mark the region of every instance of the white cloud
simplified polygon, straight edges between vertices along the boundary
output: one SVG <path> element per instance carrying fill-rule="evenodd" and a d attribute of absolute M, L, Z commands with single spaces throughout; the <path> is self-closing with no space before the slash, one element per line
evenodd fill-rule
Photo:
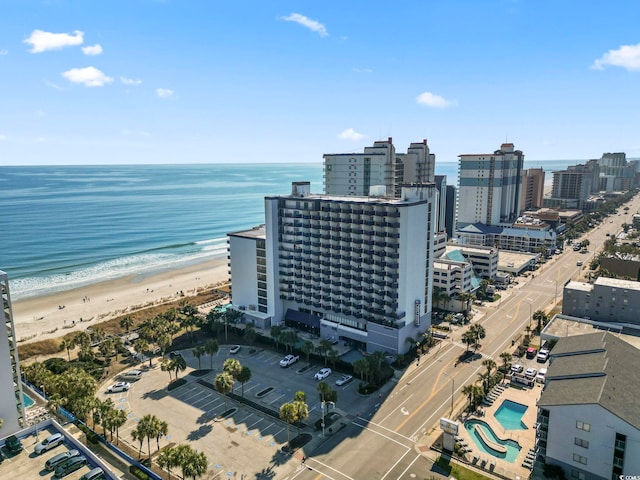
<path fill-rule="evenodd" d="M 6 135 L 2 134 L 0 134 L 0 141 L 4 141 L 7 140 L 8 137 Z"/>
<path fill-rule="evenodd" d="M 429 92 L 424 92 L 417 97 L 417 103 L 428 107 L 437 108 L 445 108 L 450 106 L 455 105 L 455 102 L 449 101 L 443 97 Z"/>
<path fill-rule="evenodd" d="M 75 68 L 62 73 L 62 76 L 73 83 L 82 84 L 88 87 L 100 87 L 112 82 L 114 80 L 107 76 L 101 71 L 91 66 L 90 67 L 80 68 Z"/>
<path fill-rule="evenodd" d="M 8 55 L 9 51 L 5 49 L 1 49 L 3 50 L 0 50 L 0 56 Z"/>
<path fill-rule="evenodd" d="M 64 90 L 64 88 L 50 81 L 45 79 L 44 81 L 46 86 L 53 88 L 57 90 Z"/>
<path fill-rule="evenodd" d="M 620 67 L 629 70 L 640 70 L 640 43 L 635 45 L 624 45 L 616 50 L 610 50 L 595 61 L 591 66 L 592 69 L 602 70 L 605 65 Z"/>
<path fill-rule="evenodd" d="M 359 133 L 358 133 L 352 128 L 348 128 L 339 134 L 338 136 L 340 139 L 347 140 L 357 141 L 366 138 L 366 135 Z"/>
<path fill-rule="evenodd" d="M 144 131 L 135 131 L 127 129 L 126 129 L 121 132 L 125 135 L 130 136 L 148 138 L 152 136 L 151 133 Z"/>
<path fill-rule="evenodd" d="M 315 20 L 310 19 L 303 15 L 297 13 L 293 13 L 285 17 L 281 17 L 282 20 L 294 22 L 299 24 L 317 33 L 321 36 L 329 36 L 325 26 L 319 22 Z"/>
<path fill-rule="evenodd" d="M 352 68 L 353 72 L 358 73 L 363 73 L 368 74 L 373 72 L 373 70 L 369 68 Z"/>
<path fill-rule="evenodd" d="M 158 88 L 156 89 L 156 93 L 159 97 L 163 98 L 167 98 L 173 95 L 173 90 L 162 88 Z"/>
<path fill-rule="evenodd" d="M 49 50 L 58 50 L 68 46 L 82 45 L 84 32 L 75 30 L 73 34 L 61 33 L 54 33 L 38 30 L 34 30 L 28 38 L 23 42 L 32 45 L 31 53 L 40 53 Z"/>
<path fill-rule="evenodd" d="M 95 44 L 97 45 L 82 47 L 82 50 L 85 55 L 93 56 L 102 54 L 103 50 L 100 44 Z"/>
<path fill-rule="evenodd" d="M 121 76 L 120 79 L 121 83 L 127 85 L 140 85 L 142 82 L 142 80 L 136 79 L 131 79 L 124 77 Z"/>

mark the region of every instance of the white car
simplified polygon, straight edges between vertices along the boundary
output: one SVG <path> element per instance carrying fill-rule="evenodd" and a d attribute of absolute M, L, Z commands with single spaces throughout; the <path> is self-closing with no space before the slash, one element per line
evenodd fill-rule
<path fill-rule="evenodd" d="M 335 384 L 338 386 L 342 386 L 350 382 L 353 378 L 353 377 L 354 376 L 345 374 L 346 375 L 342 375 L 336 380 Z"/>
<path fill-rule="evenodd" d="M 41 442 L 37 444 L 35 448 L 34 447 L 34 452 L 39 455 L 55 447 L 64 443 L 64 437 L 61 433 L 57 433 L 49 436 Z"/>
<path fill-rule="evenodd" d="M 299 356 L 290 354 L 284 357 L 280 362 L 280 366 L 284 368 L 289 366 L 295 363 L 299 360 Z"/>
<path fill-rule="evenodd" d="M 535 377 L 537 373 L 537 369 L 530 367 L 525 371 L 525 376 L 532 379 Z"/>
<path fill-rule="evenodd" d="M 524 369 L 522 365 L 516 364 L 514 365 L 512 365 L 511 370 L 512 373 L 521 373 L 523 370 Z"/>
<path fill-rule="evenodd" d="M 236 354 L 240 351 L 241 347 L 240 345 L 232 345 L 234 346 L 230 347 L 230 351 L 229 349 L 230 354 Z"/>
<path fill-rule="evenodd" d="M 131 386 L 129 382 L 118 382 L 106 388 L 107 393 L 114 393 L 127 391 L 131 388 L 129 387 Z"/>
<path fill-rule="evenodd" d="M 546 379 L 547 368 L 541 368 L 536 377 L 536 381 L 540 383 L 544 383 Z"/>
<path fill-rule="evenodd" d="M 315 374 L 314 377 L 317 380 L 322 380 L 326 378 L 331 375 L 332 371 L 330 368 L 323 368 Z"/>
<path fill-rule="evenodd" d="M 537 355 L 537 361 L 543 363 L 548 359 L 549 355 L 549 350 L 547 349 L 541 349 Z"/>

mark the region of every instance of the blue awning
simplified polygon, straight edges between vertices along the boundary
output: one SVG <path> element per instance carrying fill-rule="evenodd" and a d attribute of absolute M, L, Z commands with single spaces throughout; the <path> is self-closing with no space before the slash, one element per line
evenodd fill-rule
<path fill-rule="evenodd" d="M 291 309 L 288 309 L 285 315 L 285 320 L 290 321 L 301 323 L 308 326 L 320 329 L 320 317 L 309 314 Z"/>

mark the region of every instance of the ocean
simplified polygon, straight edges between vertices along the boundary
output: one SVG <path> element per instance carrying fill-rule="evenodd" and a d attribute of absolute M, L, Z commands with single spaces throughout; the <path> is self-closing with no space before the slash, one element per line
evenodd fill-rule
<path fill-rule="evenodd" d="M 0 268 L 9 274 L 12 300 L 56 292 L 132 274 L 142 274 L 185 266 L 192 263 L 226 255 L 226 234 L 264 223 L 264 196 L 290 194 L 292 181 L 309 180 L 314 194 L 323 192 L 322 164 L 284 164 L 221 164 L 0 167 L 0 230 L 3 240 L 0 250 Z M 548 171 L 563 169 L 580 161 L 525 161 L 525 168 L 541 167 Z M 436 175 L 447 175 L 449 185 L 457 182 L 457 162 L 436 162 Z"/>

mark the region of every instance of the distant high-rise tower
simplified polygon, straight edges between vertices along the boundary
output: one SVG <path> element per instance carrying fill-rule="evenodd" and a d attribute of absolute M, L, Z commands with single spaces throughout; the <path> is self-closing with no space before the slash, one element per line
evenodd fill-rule
<path fill-rule="evenodd" d="M 437 209 L 435 219 L 435 225 L 434 232 L 441 232 L 445 230 L 445 223 L 446 209 L 447 195 L 446 197 L 447 186 L 446 182 L 447 178 L 445 175 L 436 175 L 434 178 L 436 187 L 437 201 Z"/>
<path fill-rule="evenodd" d="M 7 435 L 11 434 L 25 427 L 25 417 L 21 378 L 16 337 L 13 319 L 8 277 L 6 273 L 0 270 L 0 293 L 2 298 L 5 327 L 1 329 L 0 338 L 0 382 L 4 387 L 0 389 L 0 417 L 2 421 L 2 432 Z"/>
<path fill-rule="evenodd" d="M 372 147 L 365 147 L 364 153 L 323 154 L 324 162 L 325 191 L 326 195 L 352 196 L 368 196 L 370 186 L 384 186 L 386 195 L 400 196 L 402 184 L 433 183 L 434 179 L 434 171 L 435 155 L 431 154 L 426 140 L 418 143 L 411 143 L 406 154 L 396 153 L 391 137 L 384 141 L 376 141 Z"/>
<path fill-rule="evenodd" d="M 445 228 L 448 238 L 453 238 L 456 221 L 456 202 L 457 190 L 455 186 L 451 185 L 447 185 L 446 188 L 445 216 Z"/>
<path fill-rule="evenodd" d="M 509 224 L 516 220 L 519 213 L 520 195 L 524 155 L 521 150 L 515 150 L 512 143 L 501 144 L 501 149 L 489 154 L 464 154 L 459 156 L 459 190 L 457 222 L 458 229 L 474 223 L 481 223 L 487 225 Z"/>
<path fill-rule="evenodd" d="M 545 176 L 545 171 L 541 168 L 533 168 L 523 171 L 521 196 L 520 203 L 520 208 L 521 212 L 529 209 L 540 208 L 543 203 Z"/>

